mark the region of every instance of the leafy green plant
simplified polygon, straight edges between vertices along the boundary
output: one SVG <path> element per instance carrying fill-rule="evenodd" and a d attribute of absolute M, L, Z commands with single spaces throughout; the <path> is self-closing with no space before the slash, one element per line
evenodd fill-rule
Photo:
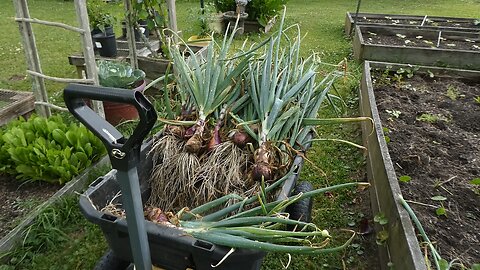
<path fill-rule="evenodd" d="M 449 85 L 448 84 L 446 95 L 448 97 L 452 100 L 456 100 L 460 97 L 460 93 L 458 89 L 453 86 Z"/>
<path fill-rule="evenodd" d="M 396 74 L 404 76 L 402 75 L 404 75 L 408 78 L 412 78 L 413 77 L 415 72 L 420 68 L 416 67 L 413 67 L 411 68 L 399 68 L 396 72 Z"/>
<path fill-rule="evenodd" d="M 263 26 L 267 25 L 268 22 L 282 10 L 283 5 L 285 5 L 288 0 L 251 0 L 246 7 L 246 11 L 250 20 L 256 20 Z M 214 0 L 214 4 L 217 10 L 221 12 L 234 11 L 236 8 L 236 4 L 235 0 Z"/>
<path fill-rule="evenodd" d="M 142 70 L 138 69 L 133 69 L 130 65 L 121 62 L 102 60 L 97 61 L 99 81 L 102 86 L 119 88 L 132 89 L 139 86 L 144 80 L 146 75 Z"/>
<path fill-rule="evenodd" d="M 90 24 L 91 29 L 98 29 L 105 33 L 105 27 L 109 27 L 114 25 L 117 19 L 107 11 L 108 7 L 104 1 L 100 0 L 87 0 L 87 13 L 89 18 Z"/>
<path fill-rule="evenodd" d="M 397 110 L 385 110 L 390 116 L 396 118 L 400 118 L 398 117 L 402 114 L 401 111 Z"/>
<path fill-rule="evenodd" d="M 73 124 L 67 125 L 60 116 L 53 116 L 48 119 L 42 118 L 34 115 L 27 120 L 21 119 L 11 122 L 1 136 L 3 143 L 0 149 L 0 156 L 2 159 L 2 167 L 0 167 L 0 172 L 16 175 L 17 179 L 30 181 L 41 180 L 52 183 L 58 183 L 62 184 L 70 180 L 97 159 L 106 153 L 102 142 L 83 126 Z"/>
<path fill-rule="evenodd" d="M 424 113 L 422 114 L 416 118 L 416 120 L 429 123 L 434 123 L 440 121 L 447 121 L 448 119 L 443 116 L 439 114 L 436 114 Z"/>

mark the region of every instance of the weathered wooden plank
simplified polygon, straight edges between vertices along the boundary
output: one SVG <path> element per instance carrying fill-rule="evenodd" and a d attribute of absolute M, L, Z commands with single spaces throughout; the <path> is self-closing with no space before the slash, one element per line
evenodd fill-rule
<path fill-rule="evenodd" d="M 359 13 L 358 12 L 359 19 L 365 17 L 368 19 L 384 19 L 387 17 L 393 20 L 410 20 L 414 21 L 421 22 L 425 19 L 425 16 L 409 15 L 387 14 Z M 446 29 L 464 31 L 471 31 L 475 32 L 480 30 L 480 28 L 471 27 L 455 26 L 441 26 L 423 25 L 422 26 L 420 22 L 419 25 L 401 24 L 395 24 L 395 26 L 407 28 L 413 28 L 436 29 Z M 472 23 L 476 19 L 470 18 L 442 17 L 434 16 L 427 16 L 427 18 L 436 22 L 441 22 L 462 23 Z M 344 31 L 346 35 L 351 35 L 354 29 L 354 24 L 355 12 L 346 12 Z M 360 21 L 356 23 L 359 25 L 386 26 L 392 26 L 392 24 L 383 23 L 375 22 L 370 22 Z"/>
<path fill-rule="evenodd" d="M 414 65 L 422 65 L 446 67 L 480 70 L 480 51 L 452 49 L 432 48 L 408 46 L 400 46 L 377 44 L 366 44 L 363 38 L 362 32 L 369 31 L 393 35 L 397 33 L 406 33 L 423 35 L 426 39 L 428 36 L 437 37 L 440 30 L 421 30 L 392 27 L 366 26 L 359 25 L 356 28 L 353 44 L 354 56 L 356 60 L 365 60 L 400 63 L 406 63 Z M 447 38 L 473 38 L 479 35 L 469 32 L 447 31 L 442 31 L 442 36 Z"/>
<path fill-rule="evenodd" d="M 86 31 L 82 35 L 81 39 L 85 64 L 86 74 L 87 79 L 93 80 L 93 85 L 99 85 L 99 81 L 98 76 L 94 52 L 92 38 L 90 34 L 90 30 L 89 21 L 86 4 L 86 0 L 75 0 L 74 2 L 76 11 L 77 19 L 80 27 Z M 92 103 L 94 111 L 103 118 L 105 118 L 105 115 L 102 102 L 93 100 Z"/>
<path fill-rule="evenodd" d="M 33 94 L 30 92 L 22 92 L 0 89 L 0 101 L 9 103 L 5 106 L 0 107 L 0 126 L 5 124 L 9 122 L 9 121 L 18 117 L 26 115 L 34 110 L 34 103 L 35 99 Z M 9 96 L 9 98 L 5 98 L 4 101 L 1 97 L 3 96 Z"/>
<path fill-rule="evenodd" d="M 368 147 L 367 167 L 367 171 L 372 188 L 371 192 L 372 208 L 374 215 L 381 213 L 385 215 L 388 220 L 388 224 L 384 226 L 388 233 L 388 238 L 386 246 L 379 247 L 382 269 L 390 269 L 386 264 L 392 262 L 395 269 L 427 270 L 413 226 L 406 211 L 397 201 L 397 197 L 401 192 L 395 173 L 394 168 L 389 156 L 387 145 L 384 138 L 382 125 L 378 113 L 376 106 L 370 74 L 370 66 L 368 60 L 364 66 L 364 72 L 360 89 L 360 112 L 362 116 L 372 117 L 374 124 L 374 132 L 371 132 L 371 125 L 362 124 L 362 133 L 364 146 Z"/>

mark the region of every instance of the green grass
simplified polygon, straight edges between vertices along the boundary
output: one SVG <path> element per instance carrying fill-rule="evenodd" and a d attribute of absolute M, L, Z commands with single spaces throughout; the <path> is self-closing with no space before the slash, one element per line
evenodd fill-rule
<path fill-rule="evenodd" d="M 16 261 L 0 267 L 0 269 L 13 269 L 15 264 L 17 269 L 91 269 L 95 263 L 107 247 L 98 228 L 85 220 L 81 215 L 75 202 L 77 197 L 57 206 L 50 216 L 38 220 L 27 243 L 33 244 L 20 248 L 14 255 Z M 345 58 L 349 60 L 349 71 L 351 75 L 347 82 L 340 81 L 337 86 L 348 106 L 345 115 L 357 116 L 358 100 L 356 89 L 358 85 L 361 70 L 359 65 L 351 61 L 351 42 L 343 34 L 345 11 L 354 11 L 357 1 L 347 0 L 326 1 L 322 0 L 290 0 L 288 5 L 287 23 L 300 23 L 303 34 L 307 33 L 303 43 L 304 52 L 317 52 L 324 62 L 337 63 Z M 351 181 L 365 181 L 365 160 L 362 151 L 345 144 L 329 142 L 316 142 L 308 154 L 308 158 L 315 166 L 307 163 L 301 174 L 301 180 L 311 181 L 317 187 L 321 187 Z M 366 191 L 347 190 L 318 197 L 315 201 L 314 220 L 319 226 L 331 230 L 335 244 L 345 240 L 345 235 L 335 229 L 344 228 L 358 229 L 358 221 L 365 217 L 372 218 L 364 207 L 368 202 L 358 203 L 361 199 L 366 197 Z M 26 67 L 17 26 L 13 20 L 14 12 L 12 1 L 0 1 L 0 22 L 3 31 L 0 40 L 0 87 L 16 90 L 30 90 L 30 79 L 21 79 L 25 74 Z M 363 1 L 360 11 L 366 12 L 469 17 L 478 17 L 479 0 L 427 0 L 423 1 L 405 0 L 399 1 L 385 0 L 383 1 Z M 44 72 L 49 75 L 63 77 L 75 77 L 74 68 L 68 64 L 67 56 L 80 50 L 79 38 L 75 34 L 59 29 L 35 26 L 34 30 L 36 35 Z M 353 245 L 342 253 L 313 256 L 292 256 L 292 262 L 289 269 L 345 269 L 375 269 L 376 255 L 374 235 L 367 237 L 358 237 Z M 72 2 L 66 2 L 62 0 L 30 0 L 29 4 L 32 17 L 59 21 L 72 24 L 76 23 Z M 361 143 L 359 125 L 322 126 L 318 130 L 321 138 L 341 138 Z M 198 1 L 177 1 L 178 25 L 185 37 L 196 33 L 192 22 L 192 11 L 199 6 Z M 286 263 L 287 256 L 270 254 L 263 265 L 263 269 L 283 269 L 280 260 Z M 56 100 L 61 100 L 60 91 L 64 84 L 48 83 L 49 94 Z M 118 15 L 122 13 L 121 7 L 111 5 L 113 12 Z M 323 109 L 322 116 L 333 116 L 331 109 Z M 251 40 L 261 40 L 261 35 L 250 35 Z M 117 26 L 116 33 L 121 30 Z M 24 257 L 23 263 L 18 262 Z"/>

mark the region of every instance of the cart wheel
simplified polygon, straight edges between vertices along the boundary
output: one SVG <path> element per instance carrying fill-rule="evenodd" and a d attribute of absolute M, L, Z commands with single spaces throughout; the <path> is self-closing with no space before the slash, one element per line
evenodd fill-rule
<path fill-rule="evenodd" d="M 116 256 L 112 250 L 108 250 L 100 259 L 97 263 L 94 268 L 94 270 L 125 270 L 130 264 L 130 262 L 125 261 L 120 258 Z"/>
<path fill-rule="evenodd" d="M 286 210 L 290 215 L 290 219 L 305 222 L 311 222 L 311 214 L 313 202 L 313 198 L 305 198 L 294 203 L 288 206 Z M 307 181 L 302 181 L 304 182 L 297 183 L 291 195 L 292 196 L 299 194 L 300 192 L 305 193 L 313 190 L 313 187 L 311 183 Z M 289 225 L 288 228 L 289 230 L 293 230 L 296 226 Z"/>

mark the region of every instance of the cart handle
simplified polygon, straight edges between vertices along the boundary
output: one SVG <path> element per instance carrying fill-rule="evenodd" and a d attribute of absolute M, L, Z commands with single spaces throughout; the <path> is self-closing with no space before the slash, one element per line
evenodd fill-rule
<path fill-rule="evenodd" d="M 157 115 L 153 106 L 143 94 L 139 91 L 105 87 L 76 84 L 69 84 L 64 90 L 64 100 L 66 105 L 70 112 L 102 141 L 107 149 L 114 168 L 120 168 L 129 163 L 128 159 L 133 158 L 128 154 L 138 152 L 144 139 L 148 134 L 157 120 Z M 125 138 L 118 130 L 86 105 L 85 99 L 115 102 L 133 105 L 138 112 L 140 120 L 133 133 L 129 138 Z"/>

